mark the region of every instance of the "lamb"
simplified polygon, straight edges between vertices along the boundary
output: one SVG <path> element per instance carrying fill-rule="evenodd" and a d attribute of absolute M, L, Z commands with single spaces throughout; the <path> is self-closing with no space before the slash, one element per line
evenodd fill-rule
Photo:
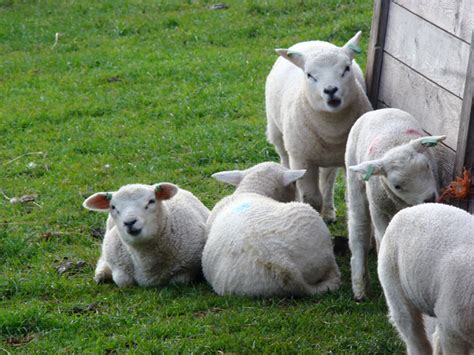
<path fill-rule="evenodd" d="M 202 277 L 201 266 L 201 256 L 205 241 L 205 226 L 209 211 L 193 194 L 170 183 L 161 183 L 154 185 L 131 184 L 123 186 L 116 192 L 97 192 L 84 201 L 83 206 L 90 210 L 109 213 L 106 231 L 102 246 L 102 251 L 96 267 L 94 280 L 98 283 L 114 281 L 118 287 L 125 287 L 137 284 L 144 287 L 163 286 L 169 283 L 188 282 Z"/>
<path fill-rule="evenodd" d="M 374 225 L 375 239 L 379 246 L 389 222 L 397 212 L 406 207 L 426 202 L 434 202 L 438 195 L 439 185 L 437 161 L 427 148 L 441 142 L 446 136 L 425 137 L 422 128 L 415 118 L 406 112 L 396 109 L 381 109 L 364 114 L 353 127 L 349 135 L 345 157 L 347 170 L 347 193 L 349 244 L 352 253 L 351 264 L 353 293 L 356 300 L 361 301 L 365 298 L 369 285 L 369 277 L 367 269 L 367 257 L 371 234 L 371 225 Z"/>
<path fill-rule="evenodd" d="M 436 329 L 433 339 L 434 354 L 474 354 L 474 279 L 473 275 L 474 265 L 474 216 L 458 208 L 440 204 L 425 204 L 405 209 L 397 214 L 390 223 L 382 240 L 379 256 L 378 273 L 388 305 L 391 319 L 398 330 L 407 347 L 408 354 L 432 354 L 432 348 L 425 330 L 422 318 L 435 317 Z"/>
<path fill-rule="evenodd" d="M 334 185 L 338 168 L 344 166 L 344 155 L 348 134 L 355 121 L 364 113 L 372 109 L 365 92 L 365 84 L 361 69 L 353 58 L 355 53 L 360 51 L 358 47 L 361 32 L 359 32 L 342 47 L 321 41 L 301 42 L 287 49 L 276 49 L 281 58 L 277 59 L 266 81 L 265 96 L 267 120 L 267 138 L 275 147 L 281 159 L 281 164 L 292 169 L 306 169 L 307 173 L 297 182 L 298 200 L 306 202 L 319 211 L 326 222 L 333 222 L 337 219 L 334 207 Z"/>
<path fill-rule="evenodd" d="M 203 271 L 205 277 L 218 295 L 231 294 L 250 296 L 306 296 L 337 289 L 340 284 L 340 273 L 334 257 L 329 231 L 318 213 L 307 204 L 298 202 L 288 202 L 294 200 L 295 190 L 294 182 L 304 176 L 305 170 L 290 170 L 277 163 L 265 162 L 243 171 L 224 171 L 213 175 L 217 180 L 237 186 L 235 193 L 221 200 L 212 210 L 207 223 L 207 240 L 203 253 Z"/>

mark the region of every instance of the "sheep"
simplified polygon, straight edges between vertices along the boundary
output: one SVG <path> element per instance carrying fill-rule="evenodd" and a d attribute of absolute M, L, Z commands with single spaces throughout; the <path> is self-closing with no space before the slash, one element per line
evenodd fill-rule
<path fill-rule="evenodd" d="M 185 283 L 202 277 L 201 266 L 201 256 L 205 241 L 205 224 L 210 211 L 193 194 L 170 183 L 161 183 L 154 185 L 132 184 L 123 186 L 116 192 L 97 192 L 84 201 L 83 206 L 90 210 L 109 213 L 101 254 L 96 267 L 94 280 L 98 283 L 113 281 L 118 287 L 126 287 L 136 284 L 144 287 L 163 286 L 169 283 Z"/>
<path fill-rule="evenodd" d="M 284 166 L 293 169 L 306 169 L 307 173 L 297 182 L 298 200 L 306 202 L 319 211 L 326 222 L 333 222 L 337 219 L 334 204 L 334 185 L 338 168 L 344 166 L 344 153 L 349 132 L 354 122 L 364 113 L 373 109 L 366 95 L 362 71 L 353 58 L 355 53 L 360 51 L 358 47 L 361 32 L 359 32 L 342 47 L 321 41 L 311 41 L 298 43 L 288 49 L 275 49 L 281 57 L 277 59 L 266 80 L 265 95 L 267 122 L 266 136 L 269 142 L 274 145 Z"/>
<path fill-rule="evenodd" d="M 367 269 L 367 257 L 370 241 L 372 224 L 377 245 L 379 245 L 389 222 L 397 212 L 403 208 L 426 202 L 432 202 L 437 198 L 439 186 L 436 160 L 427 148 L 435 145 L 447 136 L 425 137 L 422 128 L 415 118 L 406 112 L 396 109 L 381 109 L 364 114 L 354 125 L 349 135 L 345 157 L 347 172 L 347 194 L 349 244 L 352 255 L 351 260 L 352 286 L 355 299 L 360 302 L 365 298 L 369 285 L 369 277 Z"/>
<path fill-rule="evenodd" d="M 299 202 L 288 202 L 294 200 L 295 190 L 294 182 L 304 176 L 305 170 L 290 170 L 277 163 L 265 162 L 243 171 L 236 170 L 220 172 L 213 175 L 217 180 L 238 186 L 233 194 L 222 199 L 212 210 L 207 223 L 207 240 L 203 253 L 203 274 L 218 295 L 231 294 L 250 296 L 306 296 L 337 289 L 340 284 L 340 273 L 334 257 L 329 231 L 318 213 L 310 205 Z"/>
<path fill-rule="evenodd" d="M 458 208 L 440 204 L 424 204 L 405 209 L 398 213 L 389 224 L 381 244 L 378 263 L 378 275 L 384 291 L 391 319 L 406 344 L 408 354 L 432 354 L 432 349 L 422 317 L 429 321 L 435 320 L 436 330 L 433 337 L 433 349 L 435 354 L 474 354 L 474 344 L 474 216 Z"/>

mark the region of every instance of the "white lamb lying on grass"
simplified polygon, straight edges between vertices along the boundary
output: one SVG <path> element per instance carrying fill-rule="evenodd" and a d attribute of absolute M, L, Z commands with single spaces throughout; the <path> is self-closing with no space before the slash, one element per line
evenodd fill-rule
<path fill-rule="evenodd" d="M 193 194 L 170 183 L 161 183 L 153 186 L 137 184 L 125 185 L 116 192 L 99 192 L 86 199 L 83 204 L 85 208 L 95 211 L 108 212 L 107 228 L 102 246 L 102 252 L 97 265 L 94 278 L 97 283 L 113 281 L 121 288 L 135 284 L 141 286 L 161 286 L 171 283 L 187 282 L 201 277 L 201 256 L 205 241 L 205 226 L 209 211 Z"/>
<path fill-rule="evenodd" d="M 293 169 L 307 169 L 307 174 L 297 182 L 298 200 L 311 204 L 328 223 L 336 220 L 333 196 L 337 167 L 344 167 L 344 155 L 348 134 L 355 121 L 364 113 L 372 109 L 365 92 L 365 84 L 361 69 L 353 59 L 359 43 L 361 32 L 359 32 L 342 47 L 338 47 L 330 43 L 321 41 L 311 41 L 298 43 L 288 49 L 276 49 L 279 56 L 267 78 L 265 91 L 267 122 L 267 137 L 269 142 L 274 144 L 284 166 Z"/>
<path fill-rule="evenodd" d="M 397 212 L 406 207 L 426 202 L 434 202 L 438 195 L 439 186 L 437 161 L 429 151 L 428 147 L 434 146 L 440 141 L 444 140 L 447 136 L 425 137 L 421 126 L 409 113 L 396 109 L 381 109 L 364 114 L 354 125 L 348 138 L 346 154 L 349 244 L 352 254 L 351 262 L 352 284 L 355 299 L 359 301 L 364 299 L 369 285 L 369 277 L 367 267 L 367 254 L 369 249 L 372 224 L 375 228 L 375 237 L 378 246 L 389 222 Z"/>
<path fill-rule="evenodd" d="M 304 296 L 337 289 L 340 284 L 340 273 L 334 257 L 329 231 L 318 213 L 307 204 L 296 202 L 283 203 L 294 200 L 295 191 L 294 182 L 304 175 L 305 170 L 290 170 L 276 163 L 265 162 L 243 171 L 225 171 L 212 175 L 218 180 L 237 186 L 236 192 L 217 203 L 209 217 L 207 225 L 208 237 L 203 253 L 203 273 L 218 295 L 231 294 L 251 296 Z"/>
<path fill-rule="evenodd" d="M 389 224 L 381 244 L 378 263 L 378 273 L 390 311 L 390 316 L 406 344 L 408 354 L 432 354 L 432 349 L 423 324 L 422 315 L 434 317 L 437 329 L 433 338 L 435 355 L 441 353 L 446 355 L 474 353 L 474 216 L 458 208 L 439 204 L 426 204 L 405 209 L 397 214 Z"/>

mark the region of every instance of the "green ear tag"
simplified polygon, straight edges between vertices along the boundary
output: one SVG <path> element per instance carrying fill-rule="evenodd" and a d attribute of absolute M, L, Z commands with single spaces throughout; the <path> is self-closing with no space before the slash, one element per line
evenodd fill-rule
<path fill-rule="evenodd" d="M 287 53 L 288 57 L 298 56 L 302 56 L 303 55 L 299 52 L 293 51 L 288 51 Z"/>
<path fill-rule="evenodd" d="M 357 53 L 360 54 L 362 51 L 360 47 L 354 44 L 350 43 L 349 45 L 348 43 L 348 48 Z"/>
<path fill-rule="evenodd" d="M 430 137 L 426 137 L 421 140 L 421 144 L 428 147 L 433 147 L 437 145 L 438 144 L 438 140 L 436 138 Z"/>
<path fill-rule="evenodd" d="M 106 200 L 110 201 L 112 198 L 112 193 L 108 192 L 106 192 L 105 195 Z"/>
<path fill-rule="evenodd" d="M 372 175 L 374 171 L 374 166 L 369 164 L 369 166 L 368 166 L 366 174 L 363 175 L 363 179 L 364 181 L 368 181 L 369 179 Z"/>
<path fill-rule="evenodd" d="M 160 192 L 161 188 L 161 186 L 159 185 L 155 187 L 155 191 L 157 192 Z"/>

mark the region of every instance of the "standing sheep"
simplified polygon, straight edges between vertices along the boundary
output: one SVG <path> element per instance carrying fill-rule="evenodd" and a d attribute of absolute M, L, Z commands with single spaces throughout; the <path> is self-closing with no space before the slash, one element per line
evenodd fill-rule
<path fill-rule="evenodd" d="M 352 254 L 351 262 L 352 284 L 355 299 L 359 301 L 364 300 L 369 284 L 369 277 L 367 267 L 367 258 L 371 234 L 371 224 L 375 227 L 375 239 L 379 246 L 388 224 L 395 214 L 403 208 L 426 202 L 434 202 L 438 195 L 439 184 L 436 160 L 427 149 L 445 139 L 447 136 L 425 137 L 421 126 L 409 113 L 396 109 L 381 109 L 364 114 L 353 127 L 348 138 L 346 154 L 349 243 Z"/>
<path fill-rule="evenodd" d="M 114 281 L 120 288 L 136 284 L 140 286 L 160 286 L 170 283 L 188 282 L 201 276 L 201 256 L 205 241 L 205 225 L 209 211 L 193 194 L 170 183 L 161 183 L 153 186 L 148 185 L 134 184 L 123 186 L 116 192 L 99 192 L 84 200 L 83 206 L 90 210 L 108 212 L 107 228 L 102 246 L 102 252 L 97 265 L 94 278 L 96 282 Z"/>
<path fill-rule="evenodd" d="M 237 186 L 235 193 L 224 198 L 213 208 L 207 223 L 207 240 L 203 253 L 203 270 L 205 277 L 218 295 L 231 294 L 251 296 L 304 296 L 337 289 L 340 284 L 340 275 L 333 252 L 329 231 L 318 213 L 307 204 L 297 202 L 283 203 L 294 200 L 295 191 L 294 182 L 304 176 L 305 170 L 290 170 L 276 163 L 266 162 L 243 171 L 226 171 L 212 175 L 218 180 Z"/>
<path fill-rule="evenodd" d="M 353 58 L 358 49 L 361 32 L 359 32 L 342 47 L 320 41 L 301 42 L 287 49 L 276 49 L 279 56 L 267 78 L 265 93 L 266 98 L 267 132 L 268 141 L 274 144 L 284 166 L 293 169 L 307 169 L 307 174 L 297 182 L 298 200 L 306 202 L 318 210 L 325 221 L 330 222 L 335 221 L 336 217 L 333 198 L 337 167 L 344 166 L 344 153 L 349 132 L 355 121 L 364 113 L 372 109 L 365 92 L 365 84 L 361 69 Z"/>
<path fill-rule="evenodd" d="M 474 353 L 474 217 L 468 213 L 455 207 L 438 204 L 426 204 L 405 209 L 397 214 L 390 223 L 382 240 L 379 256 L 378 273 L 390 311 L 391 318 L 406 344 L 408 354 L 432 354 L 432 349 L 422 319 L 422 315 L 435 317 L 436 329 L 433 339 L 435 354 L 453 355 Z"/>

